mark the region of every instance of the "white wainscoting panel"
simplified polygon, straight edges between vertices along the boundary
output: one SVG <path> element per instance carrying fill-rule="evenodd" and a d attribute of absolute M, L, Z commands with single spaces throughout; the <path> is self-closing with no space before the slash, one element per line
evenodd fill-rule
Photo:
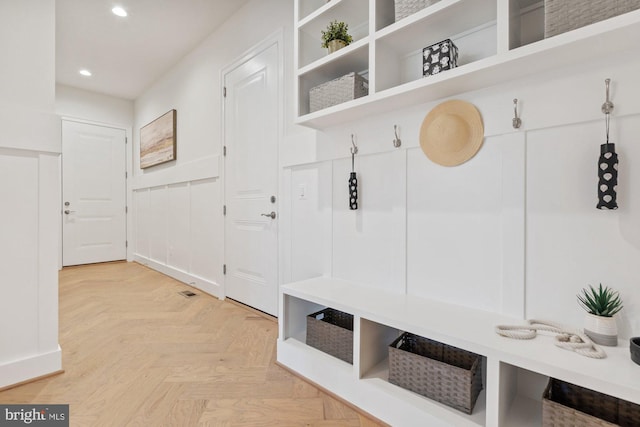
<path fill-rule="evenodd" d="M 39 171 L 38 175 L 39 185 L 38 223 L 39 237 L 38 253 L 39 281 L 38 300 L 40 305 L 38 319 L 39 325 L 38 348 L 47 354 L 47 358 L 55 368 L 56 358 L 60 359 L 60 348 L 58 342 L 58 301 L 59 297 L 58 286 L 58 273 L 59 269 L 57 248 L 59 248 L 60 238 L 61 211 L 60 207 L 61 197 L 61 190 L 57 180 L 60 175 L 60 155 L 56 153 L 39 153 Z M 45 368 L 45 363 L 41 363 L 40 369 Z"/>
<path fill-rule="evenodd" d="M 134 252 L 138 255 L 145 258 L 149 258 L 149 246 L 150 224 L 148 220 L 150 216 L 150 189 L 144 189 L 133 192 L 133 202 L 134 210 L 133 215 L 135 220 L 134 225 Z"/>
<path fill-rule="evenodd" d="M 223 232 L 221 227 L 222 215 L 218 208 L 220 204 L 220 185 L 218 179 L 211 178 L 150 188 L 141 188 L 133 192 L 135 232 L 134 253 L 133 259 L 148 266 L 218 297 L 223 296 L 221 287 L 215 280 L 222 275 L 222 252 Z"/>
<path fill-rule="evenodd" d="M 290 182 L 291 216 L 291 235 L 290 239 L 291 249 L 291 280 L 296 281 L 319 276 L 331 276 L 332 216 L 332 162 L 324 162 L 292 168 Z"/>
<path fill-rule="evenodd" d="M 191 238 L 190 247 L 192 273 L 211 282 L 215 282 L 216 277 L 221 277 L 222 273 L 223 253 L 222 214 L 220 210 L 221 190 L 220 181 L 214 178 L 190 183 L 191 197 Z"/>
<path fill-rule="evenodd" d="M 58 232 L 60 224 L 59 154 L 0 147 L 0 197 L 3 207 L 0 211 L 0 221 L 3 225 L 1 232 L 0 267 L 2 274 L 3 298 L 0 298 L 0 312 L 3 320 L 0 324 L 0 341 L 4 347 L 0 359 L 0 388 L 61 370 L 61 350 L 58 344 Z"/>
<path fill-rule="evenodd" d="M 503 233 L 502 212 L 504 208 L 503 189 L 504 172 L 503 168 L 504 154 L 501 142 L 498 138 L 486 138 L 482 147 L 475 157 L 462 165 L 454 167 L 444 167 L 431 162 L 419 148 L 408 150 L 407 202 L 408 206 L 407 285 L 408 294 L 438 299 L 453 303 L 496 312 L 500 312 L 503 253 L 502 231 Z"/>
<path fill-rule="evenodd" d="M 150 246 L 149 255 L 150 259 L 161 264 L 167 264 L 167 254 L 168 250 L 167 243 L 168 230 L 169 222 L 168 224 L 169 195 L 166 187 L 155 187 L 150 190 L 150 203 L 149 216 L 147 220 L 149 224 L 149 242 Z"/>
<path fill-rule="evenodd" d="M 637 140 L 640 133 L 639 115 L 612 120 L 614 139 L 619 156 L 618 211 L 602 211 L 597 209 L 597 163 L 604 136 L 604 120 L 552 128 L 529 133 L 527 144 L 527 299 L 527 317 L 556 319 L 578 328 L 582 327 L 584 312 L 577 304 L 576 294 L 589 284 L 596 286 L 601 283 L 620 291 L 625 307 L 618 318 L 619 335 L 626 338 L 640 332 L 640 293 L 637 286 L 640 273 L 640 147 Z"/>
<path fill-rule="evenodd" d="M 6 298 L 0 298 L 0 309 L 3 313 L 4 318 L 20 324 L 20 328 L 14 328 L 8 323 L 0 325 L 0 338 L 3 343 L 8 343 L 15 349 L 11 352 L 17 360 L 25 357 L 37 350 L 38 320 L 39 305 L 33 302 L 38 299 L 38 259 L 34 255 L 38 253 L 38 183 L 39 163 L 37 153 L 17 150 L 0 150 L 0 197 L 4 208 L 0 210 L 0 222 L 8 226 L 3 226 L 2 242 L 11 242 L 11 245 L 0 245 L 0 259 L 2 260 L 3 286 L 11 289 Z M 0 364 L 9 361 L 0 359 Z"/>
<path fill-rule="evenodd" d="M 167 190 L 168 196 L 168 204 L 167 209 L 168 213 L 167 228 L 167 264 L 183 271 L 190 271 L 190 249 L 191 205 L 190 189 L 188 184 L 182 183 L 168 186 Z"/>
<path fill-rule="evenodd" d="M 362 156 L 356 156 L 355 168 L 358 175 L 358 210 L 349 210 L 348 180 L 351 169 L 351 158 L 333 161 L 333 277 L 365 283 L 374 287 L 404 294 L 406 281 L 405 270 L 406 242 L 406 153 L 403 149 L 381 154 Z"/>
<path fill-rule="evenodd" d="M 501 149 L 502 169 L 502 206 L 501 221 L 502 271 L 500 308 L 499 312 L 513 317 L 525 319 L 525 294 L 526 290 L 525 277 L 526 255 L 525 251 L 526 245 L 525 238 L 526 216 L 526 132 L 515 132 L 489 139 Z"/>

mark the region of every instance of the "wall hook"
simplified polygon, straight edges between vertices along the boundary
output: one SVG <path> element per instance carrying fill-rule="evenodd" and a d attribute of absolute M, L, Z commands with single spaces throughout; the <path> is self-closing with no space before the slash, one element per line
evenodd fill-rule
<path fill-rule="evenodd" d="M 351 134 L 351 138 L 352 146 L 354 146 L 350 148 L 350 153 L 351 151 L 352 156 L 358 153 L 358 148 L 356 144 L 355 143 L 355 135 L 353 134 Z"/>
<path fill-rule="evenodd" d="M 606 93 L 606 100 L 603 104 L 601 108 L 603 113 L 606 114 L 610 114 L 614 108 L 614 104 L 610 101 L 610 81 L 611 81 L 609 78 L 605 79 Z"/>
<path fill-rule="evenodd" d="M 518 129 L 522 126 L 522 121 L 518 115 L 518 100 L 516 97 L 514 100 L 513 98 L 514 110 L 514 117 L 512 121 L 512 125 L 514 129 Z"/>
<path fill-rule="evenodd" d="M 394 125 L 394 130 L 395 138 L 393 141 L 393 146 L 396 148 L 400 147 L 402 143 L 401 140 L 398 135 L 398 129 L 397 125 Z"/>

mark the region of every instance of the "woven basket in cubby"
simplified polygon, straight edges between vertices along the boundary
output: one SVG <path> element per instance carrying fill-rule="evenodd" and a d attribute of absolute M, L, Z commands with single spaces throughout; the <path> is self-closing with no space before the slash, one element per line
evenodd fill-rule
<path fill-rule="evenodd" d="M 482 388 L 482 356 L 458 348 L 409 333 L 404 333 L 389 346 L 389 382 L 422 395 L 466 413 L 471 414 Z"/>
<path fill-rule="evenodd" d="M 396 22 L 431 5 L 435 3 L 440 0 L 395 0 L 395 20 Z"/>
<path fill-rule="evenodd" d="M 306 341 L 307 345 L 311 346 L 346 362 L 353 364 L 353 315 L 329 308 L 307 315 L 307 332 Z"/>
<path fill-rule="evenodd" d="M 543 413 L 543 427 L 563 427 L 567 426 L 584 427 L 636 427 L 640 425 L 640 406 L 630 402 L 566 382 L 551 378 L 544 392 L 542 409 Z"/>
<path fill-rule="evenodd" d="M 545 20 L 545 38 L 550 37 L 597 22 L 635 10 L 640 8 L 640 0 L 544 0 Z"/>
<path fill-rule="evenodd" d="M 352 72 L 336 79 L 332 80 L 311 88 L 309 92 L 310 108 L 311 113 L 320 110 L 368 95 L 368 81 L 358 73 Z"/>

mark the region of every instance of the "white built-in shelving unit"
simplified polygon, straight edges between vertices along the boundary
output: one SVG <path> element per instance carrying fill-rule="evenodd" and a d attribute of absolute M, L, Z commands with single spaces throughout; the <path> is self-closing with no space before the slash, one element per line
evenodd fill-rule
<path fill-rule="evenodd" d="M 320 129 L 378 114 L 490 86 L 524 76 L 543 72 L 592 59 L 597 55 L 609 55 L 635 47 L 640 37 L 640 10 L 546 39 L 544 35 L 544 2 L 537 0 L 442 0 L 395 23 L 393 0 L 295 0 L 294 62 L 295 66 L 297 110 L 296 123 Z M 369 79 L 369 94 L 364 97 L 310 113 L 308 92 L 313 87 L 341 76 L 356 71 Z M 460 50 L 459 67 L 428 78 L 422 78 L 422 48 L 447 38 L 451 38 Z M 320 32 L 334 18 L 346 22 L 354 39 L 354 43 L 329 56 L 321 47 Z"/>
<path fill-rule="evenodd" d="M 281 286 L 279 319 L 278 362 L 391 425 L 523 427 L 542 426 L 542 393 L 550 376 L 555 378 L 640 404 L 640 368 L 630 360 L 628 343 L 622 341 L 616 348 L 605 348 L 608 356 L 605 360 L 590 359 L 556 347 L 551 336 L 542 336 L 530 341 L 512 340 L 498 336 L 494 331 L 495 325 L 524 323 L 521 319 L 407 295 L 387 293 L 374 287 L 332 278 L 322 277 Z M 530 75 L 635 51 L 640 35 L 640 11 L 632 12 L 546 39 L 544 35 L 544 2 L 537 0 L 442 0 L 397 22 L 394 16 L 394 0 L 295 0 L 294 58 L 297 106 L 295 123 L 321 129 L 487 87 Z M 388 345 L 404 330 L 479 354 L 483 357 L 484 387 L 471 416 L 388 383 Z M 325 307 L 331 307 L 354 315 L 354 364 L 349 364 L 306 345 L 306 316 Z M 369 95 L 315 112 L 309 113 L 309 91 L 312 87 L 339 77 L 350 72 L 358 72 L 369 79 Z M 451 38 L 460 50 L 459 67 L 430 77 L 422 78 L 422 48 L 447 38 Z M 355 43 L 328 56 L 320 46 L 320 32 L 333 19 L 347 22 Z"/>
<path fill-rule="evenodd" d="M 553 338 L 548 335 L 525 341 L 504 338 L 494 332 L 495 326 L 501 324 L 523 324 L 521 320 L 493 313 L 421 298 L 378 290 L 359 284 L 333 278 L 320 277 L 282 286 L 280 294 L 280 327 L 277 354 L 278 362 L 350 402 L 392 426 L 451 426 L 538 427 L 542 425 L 542 395 L 549 378 L 555 378 L 640 404 L 640 368 L 631 361 L 627 343 L 621 341 L 617 347 L 606 347 L 607 358 L 602 360 L 588 358 L 555 346 Z M 483 389 L 471 416 L 399 387 L 388 382 L 388 346 L 403 330 L 483 355 Z M 306 316 L 325 307 L 331 307 L 354 315 L 354 344 L 353 365 L 306 345 Z"/>

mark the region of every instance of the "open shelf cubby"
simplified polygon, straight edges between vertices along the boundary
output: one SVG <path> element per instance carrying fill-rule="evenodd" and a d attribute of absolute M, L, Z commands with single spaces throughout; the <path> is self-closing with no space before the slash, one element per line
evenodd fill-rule
<path fill-rule="evenodd" d="M 395 22 L 394 0 L 333 0 L 326 2 L 315 0 L 296 0 L 295 45 L 294 63 L 298 82 L 296 89 L 298 106 L 295 123 L 319 129 L 334 126 L 362 118 L 451 96 L 562 67 L 584 63 L 598 56 L 606 57 L 619 56 L 622 51 L 637 49 L 635 41 L 640 39 L 640 9 L 545 39 L 545 2 L 541 0 L 441 0 Z M 308 105 L 309 90 L 316 85 L 336 77 L 344 70 L 366 73 L 369 80 L 369 94 L 366 98 L 349 102 L 310 113 Z M 445 71 L 439 75 L 422 78 L 422 48 L 450 38 L 459 48 L 459 69 Z M 333 18 L 347 22 L 355 44 L 331 59 L 320 46 L 320 32 Z"/>
<path fill-rule="evenodd" d="M 507 427 L 538 427 L 542 425 L 542 395 L 550 377 L 509 364 L 501 362 L 499 366 L 500 418 L 500 425 Z"/>
<path fill-rule="evenodd" d="M 334 20 L 345 22 L 349 28 L 349 33 L 353 38 L 354 42 L 361 40 L 369 35 L 369 19 L 368 2 L 357 2 L 346 0 L 334 0 L 329 2 L 305 19 L 297 23 L 298 47 L 297 51 L 298 61 L 298 68 L 304 67 L 327 56 L 327 50 L 322 48 L 321 31 L 326 29 L 327 25 Z"/>

